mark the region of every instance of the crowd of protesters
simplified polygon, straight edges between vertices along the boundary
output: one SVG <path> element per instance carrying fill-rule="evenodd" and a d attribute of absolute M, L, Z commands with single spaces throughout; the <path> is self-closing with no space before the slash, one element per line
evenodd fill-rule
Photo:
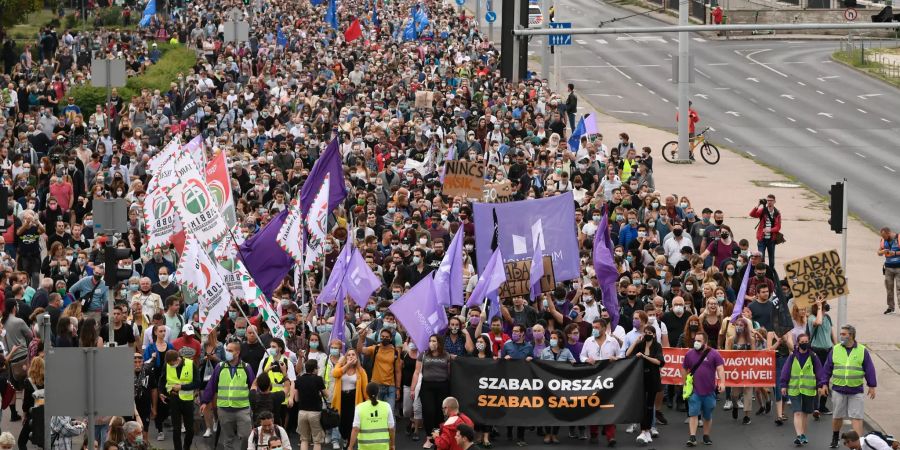
<path fill-rule="evenodd" d="M 236 2 L 196 0 L 152 20 L 148 31 L 47 34 L 5 67 L 0 128 L 0 170 L 8 191 L 0 275 L 5 374 L 24 400 L 10 405 L 12 421 L 25 419 L 18 448 L 30 439 L 30 409 L 43 393 L 43 352 L 48 339 L 57 347 L 102 346 L 109 341 L 134 348 L 136 411 L 132 418 L 101 421 L 94 436 L 124 448 L 148 449 L 151 433 L 163 442 L 169 417 L 176 450 L 192 445 L 194 404 L 199 403 L 203 439 L 223 439 L 227 448 L 291 448 L 288 434 L 299 433 L 302 446 L 343 448 L 362 427 L 356 409 L 376 410 L 380 399 L 399 417 L 409 439 L 440 448 L 454 448 L 457 423 L 469 442 L 490 448 L 499 431 L 490 424 L 466 424 L 449 392 L 449 360 L 458 357 L 555 360 L 582 364 L 637 356 L 647 361 L 645 411 L 641 424 L 619 424 L 642 444 L 649 444 L 677 414 L 690 423 L 688 445 L 696 445 L 698 426 L 708 444 L 716 400 L 744 425 L 783 426 L 793 410 L 798 446 L 806 443 L 804 414 L 835 416 L 834 448 L 843 418 L 853 419 L 857 442 L 862 434 L 863 388 L 874 398 L 875 368 L 851 327 L 838 330 L 824 301 L 799 308 L 775 268 L 775 242 L 782 231 L 775 196 L 764 198 L 748 214 L 760 220 L 756 236 L 735 236 L 722 211 L 697 199 L 661 194 L 654 182 L 651 148 L 641 148 L 623 132 L 610 144 L 599 133 L 583 137 L 578 153 L 567 150 L 574 104 L 535 78 L 511 84 L 499 76 L 499 52 L 454 5 L 429 0 L 415 4 L 427 11 L 428 24 L 409 41 L 406 30 L 413 1 L 338 1 L 336 31 L 325 20 L 328 1 L 316 6 L 305 0 Z M 297 286 L 288 276 L 272 297 L 289 336 L 274 337 L 257 311 L 240 301 L 232 304 L 215 333 L 202 337 L 198 308 L 173 277 L 179 256 L 175 247 L 146 251 L 144 214 L 149 158 L 180 133 L 183 143 L 200 134 L 208 147 L 226 150 L 241 232 L 251 236 L 291 203 L 329 140 L 339 138 L 349 194 L 330 219 L 323 264 Z M 449 328 L 420 350 L 387 307 L 439 265 L 454 234 L 463 232 L 466 293 L 476 284 L 472 202 L 442 194 L 438 166 L 445 156 L 486 164 L 489 183 L 509 183 L 514 201 L 573 192 L 582 274 L 532 301 L 510 298 L 492 321 L 480 308 L 449 307 Z M 197 51 L 197 66 L 174 76 L 168 91 L 145 91 L 126 102 L 114 91 L 110 107 L 83 112 L 66 93 L 86 80 L 90 60 L 109 55 L 126 58 L 134 74 L 161 57 L 154 41 L 170 38 Z M 333 308 L 309 307 L 343 246 L 352 241 L 384 283 L 364 308 L 346 304 L 345 323 L 335 323 Z M 775 350 L 778 377 L 771 389 L 722 388 L 718 350 Z M 619 325 L 612 327 L 591 262 L 591 242 L 606 207 L 618 271 Z M 680 387 L 661 385 L 662 347 L 691 348 L 683 368 L 696 371 L 695 393 L 684 401 Z M 105 198 L 124 198 L 129 204 L 127 234 L 108 236 L 93 233 L 92 203 Z M 102 249 L 107 243 L 132 252 L 118 267 L 132 270 L 132 277 L 116 286 L 105 285 Z M 85 422 L 67 417 L 52 418 L 53 449 L 71 449 L 73 437 L 85 434 Z M 223 41 L 224 25 L 234 7 L 252 24 L 250 40 L 237 45 Z M 569 439 L 616 444 L 616 424 L 564 429 Z M 560 427 L 506 430 L 521 447 L 534 439 L 558 444 Z M 730 321 L 747 266 L 751 275 L 739 320 Z M 364 35 L 348 42 L 342 31 L 358 18 Z M 319 416 L 330 405 L 340 422 L 324 430 Z M 50 314 L 52 336 L 42 336 L 37 317 Z M 109 291 L 116 302 L 111 317 L 103 313 Z M 416 91 L 434 92 L 427 105 L 418 104 Z M 865 377 L 848 376 L 846 367 L 857 362 Z M 335 327 L 345 327 L 346 342 L 331 340 Z M 812 388 L 798 381 L 812 373 Z"/>

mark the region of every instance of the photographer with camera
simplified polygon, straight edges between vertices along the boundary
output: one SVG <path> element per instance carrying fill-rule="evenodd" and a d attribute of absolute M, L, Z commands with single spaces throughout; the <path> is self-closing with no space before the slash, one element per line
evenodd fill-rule
<path fill-rule="evenodd" d="M 760 199 L 758 205 L 753 209 L 749 213 L 751 217 L 759 219 L 756 235 L 758 250 L 763 253 L 763 257 L 768 252 L 768 263 L 770 267 L 774 267 L 775 249 L 776 245 L 785 242 L 781 231 L 781 215 L 779 210 L 775 206 L 775 196 L 771 193 L 764 199 Z"/>
<path fill-rule="evenodd" d="M 441 424 L 439 429 L 435 429 L 429 439 L 437 450 L 462 450 L 456 438 L 457 434 L 457 428 L 461 425 L 465 425 L 469 427 L 474 427 L 472 420 L 464 414 L 459 411 L 459 403 L 457 399 L 453 397 L 448 397 L 443 400 L 442 409 L 446 417 L 445 423 Z"/>

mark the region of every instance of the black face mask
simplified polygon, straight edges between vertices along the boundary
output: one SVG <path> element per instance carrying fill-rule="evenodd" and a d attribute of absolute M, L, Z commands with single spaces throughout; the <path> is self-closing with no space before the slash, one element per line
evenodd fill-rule
<path fill-rule="evenodd" d="M 676 237 L 678 237 L 682 236 L 683 232 L 683 229 L 675 229 L 674 228 L 673 233 Z"/>
<path fill-rule="evenodd" d="M 381 343 L 386 346 L 391 344 L 391 341 L 393 341 L 389 338 L 382 338 Z"/>
<path fill-rule="evenodd" d="M 652 335 L 646 334 L 648 335 L 644 335 L 644 342 L 646 342 L 648 343 L 653 341 L 654 340 L 654 336 Z"/>
<path fill-rule="evenodd" d="M 691 332 L 695 332 L 699 330 L 699 325 L 689 325 L 689 328 L 688 328 Z"/>
<path fill-rule="evenodd" d="M 806 342 L 807 343 L 800 343 L 798 346 L 801 350 L 806 351 L 810 348 L 810 343 Z"/>
<path fill-rule="evenodd" d="M 633 300 L 635 300 L 637 298 L 637 294 L 629 294 L 628 296 L 627 294 L 628 299 Z"/>

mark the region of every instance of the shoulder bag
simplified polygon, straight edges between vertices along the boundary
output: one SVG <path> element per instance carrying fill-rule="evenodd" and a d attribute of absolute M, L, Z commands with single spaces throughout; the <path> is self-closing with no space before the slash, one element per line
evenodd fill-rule
<path fill-rule="evenodd" d="M 694 375 L 704 360 L 710 352 L 710 348 L 707 348 L 701 355 L 700 359 L 695 364 L 689 372 L 684 378 L 683 392 L 682 396 L 684 400 L 687 400 L 693 392 L 693 381 Z"/>

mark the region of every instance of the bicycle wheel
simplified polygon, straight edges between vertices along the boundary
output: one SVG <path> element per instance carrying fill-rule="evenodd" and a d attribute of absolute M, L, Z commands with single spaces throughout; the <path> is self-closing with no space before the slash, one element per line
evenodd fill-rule
<path fill-rule="evenodd" d="M 704 161 L 711 165 L 715 165 L 719 161 L 720 157 L 720 153 L 716 146 L 705 141 L 701 148 L 701 155 Z"/>
<path fill-rule="evenodd" d="M 678 160 L 678 141 L 670 141 L 665 144 L 662 149 L 662 155 L 665 161 L 671 163 Z"/>

